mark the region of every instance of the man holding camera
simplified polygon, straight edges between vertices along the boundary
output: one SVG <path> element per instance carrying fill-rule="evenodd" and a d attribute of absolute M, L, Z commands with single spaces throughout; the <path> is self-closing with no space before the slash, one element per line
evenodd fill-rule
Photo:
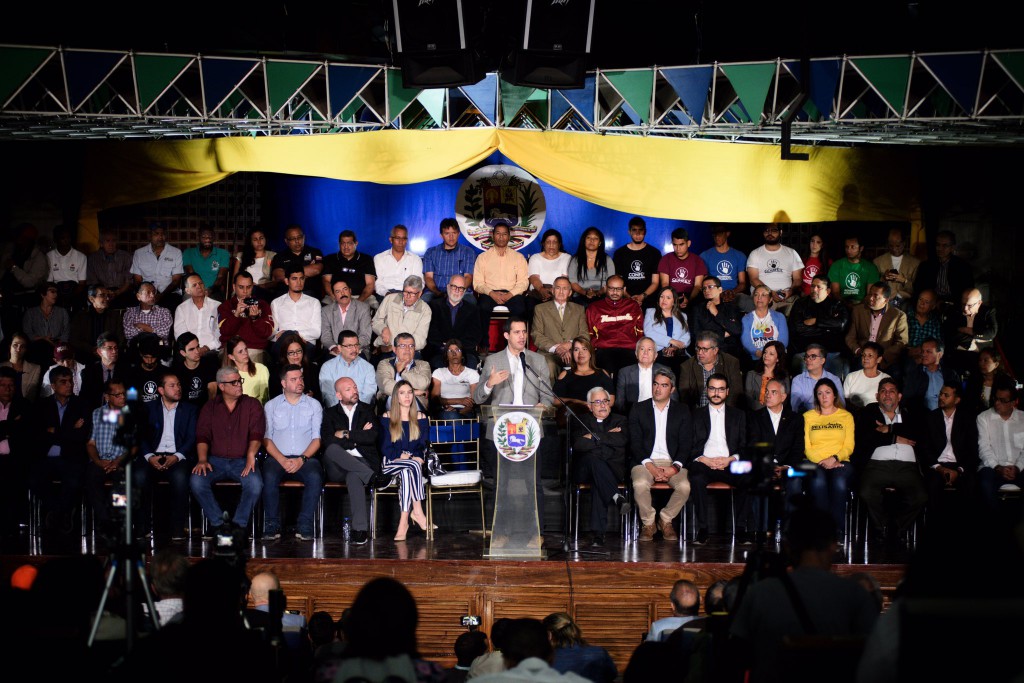
<path fill-rule="evenodd" d="M 248 349 L 250 358 L 254 362 L 267 364 L 266 352 L 269 338 L 273 334 L 274 328 L 270 305 L 253 295 L 254 282 L 252 276 L 248 271 L 240 269 L 235 276 L 233 284 L 233 295 L 218 307 L 217 311 L 220 324 L 220 341 L 222 345 L 236 335 L 244 340 Z"/>

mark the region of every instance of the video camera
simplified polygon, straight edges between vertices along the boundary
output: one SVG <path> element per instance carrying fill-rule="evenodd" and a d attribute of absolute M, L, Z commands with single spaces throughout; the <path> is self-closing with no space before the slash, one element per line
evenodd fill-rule
<path fill-rule="evenodd" d="M 224 522 L 216 528 L 211 556 L 222 558 L 234 566 L 244 566 L 247 559 L 245 553 L 247 534 L 246 529 L 230 521 L 228 514 L 224 513 Z"/>

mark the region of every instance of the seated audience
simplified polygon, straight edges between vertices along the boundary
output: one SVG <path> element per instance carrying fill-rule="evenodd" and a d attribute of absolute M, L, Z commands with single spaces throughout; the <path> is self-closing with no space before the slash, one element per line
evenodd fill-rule
<path fill-rule="evenodd" d="M 682 363 L 687 357 L 687 349 L 690 345 L 691 337 L 686 315 L 681 310 L 679 304 L 679 295 L 669 286 L 660 290 L 657 296 L 657 306 L 646 310 L 644 320 L 644 334 L 653 341 L 657 349 L 657 362 L 677 372 Z"/>
<path fill-rule="evenodd" d="M 722 350 L 738 358 L 743 352 L 741 339 L 743 314 L 736 301 L 726 301 L 719 277 L 709 276 L 703 280 L 701 292 L 704 298 L 695 301 L 688 314 L 694 339 L 702 332 L 715 332 L 719 337 Z"/>
<path fill-rule="evenodd" d="M 236 336 L 229 339 L 225 345 L 223 366 L 232 368 L 238 371 L 243 381 L 242 389 L 244 394 L 258 400 L 261 404 L 265 404 L 269 397 L 269 371 L 266 365 L 256 362 L 250 357 L 246 342 L 241 336 Z"/>
<path fill-rule="evenodd" d="M 874 341 L 881 345 L 884 349 L 880 368 L 887 371 L 896 367 L 908 342 L 907 315 L 888 303 L 892 293 L 889 285 L 883 282 L 877 282 L 869 286 L 868 295 L 861 304 L 854 306 L 851 313 L 851 323 L 846 336 L 846 342 L 849 350 L 858 360 L 865 341 Z"/>
<path fill-rule="evenodd" d="M 335 388 L 336 381 L 343 377 L 351 378 L 358 388 L 360 400 L 371 406 L 375 404 L 378 388 L 373 365 L 360 355 L 361 347 L 356 331 L 344 330 L 339 333 L 337 341 L 341 350 L 340 354 L 326 361 L 319 370 L 318 377 L 319 386 L 318 395 L 322 396 L 325 407 L 331 407 L 337 403 Z M 300 351 L 294 340 L 289 345 L 289 353 L 296 353 L 296 357 L 302 357 L 295 352 Z M 385 364 L 390 361 L 380 361 Z M 300 340 L 298 346 L 302 346 Z"/>
<path fill-rule="evenodd" d="M 455 339 L 459 340 L 465 365 L 475 370 L 480 362 L 476 352 L 483 335 L 480 325 L 479 311 L 475 303 L 465 298 L 467 289 L 465 276 L 453 275 L 446 284 L 447 296 L 437 298 L 430 303 L 431 313 L 426 345 L 422 354 L 434 370 L 443 368 L 447 363 L 448 340 Z"/>
<path fill-rule="evenodd" d="M 321 305 L 319 299 L 304 292 L 306 284 L 305 268 L 313 268 L 313 265 L 305 266 L 299 261 L 288 264 L 286 276 L 287 292 L 274 299 L 271 303 L 271 311 L 274 323 L 274 334 L 272 339 L 278 343 L 274 346 L 280 356 L 281 348 L 280 338 L 286 333 L 292 331 L 298 333 L 307 347 L 306 352 L 311 354 L 321 334 Z M 317 268 L 323 265 L 317 262 Z M 280 357 L 278 362 L 284 362 Z"/>
<path fill-rule="evenodd" d="M 607 296 L 592 301 L 586 308 L 586 317 L 592 345 L 596 349 L 597 363 L 600 367 L 617 368 L 631 363 L 635 353 L 635 345 L 643 335 L 643 313 L 639 305 L 632 299 L 625 296 L 624 278 L 618 275 L 614 275 L 607 279 Z"/>
<path fill-rule="evenodd" d="M 692 581 L 685 579 L 679 579 L 674 583 L 669 596 L 672 607 L 672 616 L 659 619 L 652 623 L 646 637 L 646 641 L 663 641 L 675 630 L 682 627 L 689 621 L 699 618 L 701 603 L 699 590 Z"/>
<path fill-rule="evenodd" d="M 554 650 L 551 664 L 554 669 L 561 673 L 573 672 L 594 683 L 612 683 L 618 675 L 614 662 L 605 648 L 589 644 L 583 637 L 580 628 L 566 612 L 555 612 L 544 618 L 543 623 L 547 630 Z"/>
<path fill-rule="evenodd" d="M 968 408 L 961 409 L 962 388 L 958 382 L 943 385 L 938 396 L 938 407 L 926 414 L 926 426 L 921 453 L 921 463 L 928 500 L 929 528 L 939 530 L 948 530 L 952 525 L 953 517 L 965 517 L 968 513 L 967 504 L 974 491 L 975 479 L 979 466 L 979 445 L 977 420 L 973 411 Z"/>
<path fill-rule="evenodd" d="M 883 348 L 877 343 L 868 341 L 863 344 L 861 351 L 861 369 L 848 374 L 844 380 L 842 387 L 848 408 L 852 411 L 856 411 L 875 401 L 879 382 L 891 375 L 879 370 L 878 366 L 883 354 Z"/>
<path fill-rule="evenodd" d="M 573 292 L 572 300 L 578 304 L 586 306 L 592 301 L 607 294 L 606 283 L 609 277 L 616 274 L 615 266 L 611 257 L 606 254 L 604 234 L 597 228 L 590 226 L 581 234 L 576 253 L 571 257 L 567 267 L 567 273 Z"/>
<path fill-rule="evenodd" d="M 875 258 L 873 262 L 881 275 L 881 279 L 890 284 L 894 291 L 893 304 L 908 313 L 908 307 L 914 295 L 914 282 L 921 261 L 915 257 L 906 252 L 907 238 L 903 231 L 898 228 L 891 228 L 888 233 L 887 244 L 888 251 Z"/>
<path fill-rule="evenodd" d="M 996 348 L 987 348 L 979 352 L 977 368 L 969 374 L 964 394 L 966 407 L 976 413 L 994 407 L 994 400 L 993 387 L 1001 383 L 1016 383 L 1002 367 L 1002 355 Z"/>
<path fill-rule="evenodd" d="M 219 338 L 222 345 L 226 344 L 232 337 L 238 336 L 244 340 L 250 357 L 254 362 L 266 365 L 270 360 L 267 350 L 274 327 L 270 305 L 264 300 L 254 296 L 254 284 L 251 274 L 244 269 L 235 275 L 233 282 L 233 296 L 225 300 L 218 308 L 219 328 Z"/>
<path fill-rule="evenodd" d="M 920 292 L 926 289 L 934 291 L 943 311 L 959 304 L 961 294 L 975 285 L 972 267 L 965 259 L 956 254 L 956 234 L 950 230 L 941 230 L 935 233 L 934 246 L 935 259 L 929 258 L 920 264 L 914 283 L 914 290 Z"/>
<path fill-rule="evenodd" d="M 212 364 L 203 364 L 200 359 L 200 347 L 198 339 L 192 332 L 185 332 L 175 340 L 176 357 L 172 365 L 172 369 L 181 382 L 184 400 L 199 408 L 203 407 L 207 401 L 215 396 L 217 391 L 216 370 Z"/>
<path fill-rule="evenodd" d="M 587 392 L 594 387 L 602 387 L 608 394 L 613 403 L 615 384 L 608 372 L 598 367 L 590 340 L 586 337 L 582 336 L 573 340 L 572 356 L 570 368 L 560 373 L 553 387 L 554 394 L 559 397 L 574 410 L 587 409 Z"/>
<path fill-rule="evenodd" d="M 790 348 L 799 351 L 792 356 L 792 372 L 799 372 L 802 368 L 802 350 L 812 343 L 820 344 L 827 352 L 826 369 L 840 377 L 846 373 L 847 363 L 843 355 L 846 351 L 845 336 L 849 322 L 849 311 L 843 303 L 830 295 L 830 281 L 824 273 L 813 276 L 810 286 L 810 293 L 797 300 L 793 305 L 789 313 L 788 324 L 790 332 Z"/>
<path fill-rule="evenodd" d="M 373 332 L 372 327 L 372 310 L 368 304 L 354 297 L 347 281 L 339 278 L 328 288 L 334 300 L 322 308 L 321 336 L 320 340 L 326 361 L 341 354 L 342 350 L 338 342 L 340 333 L 344 330 L 353 330 L 356 334 L 361 348 L 365 350 L 368 357 Z"/>
<path fill-rule="evenodd" d="M 568 279 L 568 265 L 572 255 L 564 251 L 561 234 L 558 230 L 550 229 L 545 230 L 540 239 L 541 251 L 531 256 L 528 261 L 528 278 L 530 285 L 528 295 L 535 300 L 535 304 L 545 303 L 554 297 L 553 288 L 556 279 L 562 277 Z M 570 297 L 572 292 L 571 283 L 567 283 Z M 577 335 L 569 335 L 570 338 Z"/>
<path fill-rule="evenodd" d="M 829 269 L 828 276 L 832 282 L 831 287 L 832 296 L 851 307 L 861 302 L 866 297 L 868 285 L 880 280 L 880 273 L 874 263 L 862 258 L 864 248 L 858 235 L 845 238 L 844 244 L 845 257 L 835 261 Z"/>
<path fill-rule="evenodd" d="M 56 346 L 53 353 L 52 365 L 49 365 L 44 373 L 39 394 L 42 398 L 53 394 L 53 389 L 50 383 L 50 371 L 56 367 L 62 366 L 72 371 L 72 389 L 75 396 L 80 395 L 83 379 L 83 373 L 86 366 L 76 360 L 73 348 L 65 342 Z"/>
<path fill-rule="evenodd" d="M 569 683 L 584 683 L 589 680 L 573 672 L 561 673 L 552 667 L 554 656 L 554 650 L 548 630 L 540 620 L 529 618 L 512 619 L 507 627 L 503 638 L 502 651 L 505 670 L 473 678 L 481 683 L 496 683 L 522 681 L 565 681 Z"/>
<path fill-rule="evenodd" d="M 462 683 L 466 680 L 472 664 L 475 659 L 485 654 L 488 650 L 488 636 L 480 630 L 470 630 L 459 635 L 454 644 L 454 650 L 456 657 L 456 662 L 454 666 L 446 671 L 445 683 Z"/>
<path fill-rule="evenodd" d="M 766 286 L 762 285 L 755 288 L 753 292 L 754 310 L 744 315 L 741 321 L 741 331 L 739 338 L 748 359 L 754 361 L 760 359 L 764 347 L 768 342 L 777 341 L 786 346 L 789 342 L 789 336 L 788 327 L 785 316 L 779 312 L 770 308 L 772 293 Z"/>
<path fill-rule="evenodd" d="M 425 288 L 423 300 L 430 304 L 434 298 L 445 298 L 450 292 L 448 286 L 453 276 L 462 277 L 462 287 L 467 288 L 460 293 L 468 302 L 475 303 L 475 298 L 472 293 L 472 273 L 477 253 L 475 249 L 468 244 L 459 242 L 461 231 L 457 220 L 452 217 L 442 219 L 439 229 L 442 239 L 442 243 L 429 248 L 424 254 L 423 263 L 423 276 Z"/>
<path fill-rule="evenodd" d="M 105 288 L 93 285 L 87 288 L 87 306 L 76 312 L 71 319 L 69 341 L 79 357 L 87 358 L 93 353 L 95 339 L 105 332 L 113 335 L 119 346 L 123 346 L 123 325 L 121 312 L 110 307 L 111 293 Z"/>
<path fill-rule="evenodd" d="M 429 364 L 425 361 L 415 359 L 415 341 L 411 333 L 403 332 L 397 335 L 394 341 L 395 356 L 379 361 L 376 370 L 376 381 L 379 399 L 386 401 L 390 398 L 397 383 L 403 380 L 412 387 L 418 404 L 422 410 L 428 405 L 431 382 L 431 372 Z"/>
<path fill-rule="evenodd" d="M 938 395 L 944 383 L 962 385 L 959 375 L 945 360 L 945 348 L 942 342 L 936 339 L 926 339 L 921 346 L 922 353 L 920 363 L 907 371 L 903 380 L 904 390 L 904 402 L 925 412 L 938 408 Z"/>
<path fill-rule="evenodd" d="M 186 276 L 193 273 L 199 274 L 203 281 L 204 286 L 211 296 L 222 300 L 226 298 L 230 255 L 224 248 L 214 246 L 214 229 L 209 224 L 201 224 L 198 233 L 198 244 L 183 251 L 182 262 Z"/>
<path fill-rule="evenodd" d="M 494 223 L 491 236 L 492 246 L 477 256 L 473 274 L 473 287 L 478 299 L 483 337 L 481 341 L 481 349 L 485 351 L 489 350 L 489 333 L 491 316 L 495 307 L 500 306 L 507 308 L 509 317 L 524 318 L 527 312 L 527 302 L 524 295 L 529 285 L 528 273 L 529 269 L 525 257 L 508 246 L 511 234 L 511 226 L 505 221 L 501 220 Z"/>
<path fill-rule="evenodd" d="M 323 369 L 312 359 L 307 351 L 308 347 L 300 335 L 295 332 L 283 334 L 279 340 L 282 363 L 300 365 L 303 369 L 305 394 L 310 396 L 319 401 L 323 400 L 319 379 Z M 274 397 L 281 394 L 281 386 L 277 383 L 271 383 L 269 396 Z M 356 354 L 360 351 L 357 347 Z"/>
<path fill-rule="evenodd" d="M 109 528 L 111 517 L 111 496 L 105 487 L 108 481 L 116 485 L 118 481 L 124 482 L 124 462 L 133 457 L 137 451 L 137 446 L 130 448 L 117 438 L 119 423 L 107 419 L 107 411 L 122 411 L 127 403 L 127 395 L 123 382 L 112 378 L 104 383 L 103 398 L 105 404 L 92 410 L 91 419 L 91 435 L 86 444 L 86 453 L 88 457 L 85 480 L 85 492 L 93 511 L 97 525 L 103 530 L 109 532 L 116 531 Z"/>
<path fill-rule="evenodd" d="M 839 377 L 824 369 L 826 349 L 817 344 L 811 344 L 805 349 L 804 358 L 805 370 L 793 378 L 790 393 L 790 402 L 795 412 L 802 413 L 813 408 L 815 401 L 815 388 L 821 379 L 829 379 L 837 391 L 837 396 L 840 404 L 844 404 L 846 400 L 842 388 L 842 383 Z"/>
<path fill-rule="evenodd" d="M 472 396 L 481 377 L 474 368 L 465 366 L 462 346 L 460 339 L 449 339 L 445 347 L 446 365 L 432 372 L 430 399 L 431 404 L 440 407 L 439 419 L 465 419 L 475 416 L 475 405 Z"/>
<path fill-rule="evenodd" d="M 429 328 L 432 315 L 430 306 L 422 300 L 423 282 L 419 275 L 410 275 L 404 281 L 401 292 L 384 298 L 372 320 L 372 329 L 376 336 L 372 357 L 387 357 L 394 353 L 393 344 L 398 335 L 404 333 L 410 334 L 415 343 L 415 351 L 422 351 L 427 342 Z"/>
<path fill-rule="evenodd" d="M 173 323 L 173 319 L 169 310 L 156 304 L 156 290 L 154 284 L 147 281 L 139 284 L 135 295 L 139 305 L 125 310 L 123 317 L 123 330 L 126 343 L 131 343 L 139 335 L 153 335 L 164 344 L 168 341 Z"/>
<path fill-rule="evenodd" d="M 950 361 L 955 371 L 961 374 L 972 371 L 976 368 L 978 353 L 983 349 L 992 347 L 998 332 L 998 323 L 995 309 L 991 305 L 984 303 L 980 290 L 973 288 L 963 292 L 961 309 L 955 311 L 951 311 L 943 323 L 943 331 Z"/>
<path fill-rule="evenodd" d="M 933 290 L 925 290 L 918 293 L 917 297 L 913 304 L 913 310 L 908 313 L 908 334 L 907 359 L 904 364 L 907 369 L 920 362 L 921 350 L 921 344 L 926 339 L 932 338 L 937 339 L 941 338 L 941 317 L 937 307 L 939 302 Z"/>
<path fill-rule="evenodd" d="M 744 385 L 744 393 L 746 400 L 747 408 L 753 412 L 765 406 L 765 394 L 769 382 L 774 380 L 780 382 L 789 394 L 790 381 L 787 370 L 788 363 L 785 345 L 776 339 L 765 344 L 753 368 L 746 373 Z"/>
<path fill-rule="evenodd" d="M 268 303 L 273 299 L 276 284 L 272 276 L 271 266 L 276 255 L 274 251 L 267 249 L 267 240 L 265 231 L 260 228 L 251 228 L 243 240 L 241 251 L 235 253 L 231 260 L 231 282 L 237 282 L 237 274 L 244 271 L 249 274 L 254 286 L 252 295 L 264 302 Z"/>
<path fill-rule="evenodd" d="M 586 315 L 584 307 L 570 301 L 571 290 L 568 278 L 564 276 L 556 276 L 551 287 L 551 298 L 537 305 L 534 309 L 531 333 L 538 351 L 545 359 L 549 368 L 549 380 L 552 384 L 561 370 L 571 365 L 573 339 L 582 336 L 589 337 Z"/>
<path fill-rule="evenodd" d="M 616 398 L 615 411 L 628 416 L 631 406 L 652 396 L 652 383 L 653 371 L 660 369 L 670 374 L 674 377 L 675 373 L 672 369 L 655 361 L 657 356 L 655 343 L 650 337 L 643 337 L 636 343 L 636 353 L 637 363 L 619 368 L 615 375 L 616 389 L 614 394 Z M 673 389 L 673 398 L 679 398 Z"/>
<path fill-rule="evenodd" d="M 117 236 L 114 230 L 102 227 L 99 234 L 99 248 L 87 256 L 87 285 L 105 288 L 110 296 L 110 306 L 119 309 L 128 308 L 134 301 L 134 281 L 130 271 L 133 257 L 126 251 L 118 247 Z"/>
<path fill-rule="evenodd" d="M 58 290 L 53 282 L 45 282 L 38 287 L 38 305 L 26 310 L 21 321 L 21 328 L 30 339 L 29 359 L 40 365 L 47 363 L 53 356 L 55 347 L 62 343 L 67 344 L 70 333 L 70 318 L 67 310 L 57 304 Z"/>
<path fill-rule="evenodd" d="M 729 393 L 726 403 L 731 406 L 740 405 L 743 397 L 742 380 L 739 361 L 733 356 L 720 350 L 721 339 L 715 332 L 701 331 L 695 335 L 695 356 L 684 362 L 680 370 L 679 383 L 679 399 L 690 406 L 701 407 L 708 405 L 708 395 L 706 389 L 707 378 L 716 373 L 724 375 L 728 380 L 728 385 L 734 388 Z"/>
<path fill-rule="evenodd" d="M 575 484 L 591 484 L 591 505 L 590 528 L 592 534 L 591 545 L 604 546 L 609 504 L 614 504 L 621 515 L 629 512 L 629 504 L 618 489 L 624 477 L 627 445 L 629 441 L 626 417 L 611 413 L 611 395 L 602 387 L 592 387 L 586 395 L 590 413 L 581 413 L 580 418 L 587 429 L 577 429 L 573 449 Z"/>
<path fill-rule="evenodd" d="M 1011 383 L 999 383 L 993 387 L 994 406 L 978 415 L 977 419 L 979 466 L 977 475 L 978 487 L 982 502 L 990 513 L 997 509 L 1000 490 L 1024 489 L 1024 448 L 1020 448 L 1024 440 L 1024 412 L 1018 410 L 1018 389 Z"/>
<path fill-rule="evenodd" d="M 427 519 L 423 510 L 424 486 L 423 477 L 424 453 L 429 435 L 429 423 L 426 415 L 418 410 L 412 385 L 408 381 L 402 380 L 394 384 L 391 405 L 387 413 L 381 418 L 381 474 L 397 476 L 401 512 L 395 542 L 406 540 L 410 518 L 421 530 L 426 531 Z"/>
<path fill-rule="evenodd" d="M 30 340 L 23 332 L 15 332 L 10 336 L 9 359 L 0 363 L 0 367 L 11 367 L 15 372 L 15 386 L 17 393 L 33 404 L 39 395 L 42 378 L 42 368 L 38 364 L 30 362 L 27 358 Z"/>
<path fill-rule="evenodd" d="M 838 533 L 845 528 L 845 515 L 852 469 L 850 465 L 855 443 L 855 426 L 852 414 L 845 410 L 840 401 L 837 387 L 831 379 L 823 378 L 814 385 L 814 408 L 803 413 L 804 431 L 804 451 L 806 459 L 817 466 L 813 472 L 808 474 L 807 486 L 812 500 L 818 508 L 831 514 Z"/>

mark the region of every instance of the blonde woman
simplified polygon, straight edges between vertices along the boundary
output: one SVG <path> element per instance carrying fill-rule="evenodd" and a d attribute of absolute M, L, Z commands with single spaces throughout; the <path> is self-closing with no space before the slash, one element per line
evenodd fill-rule
<path fill-rule="evenodd" d="M 410 519 L 422 529 L 426 529 L 427 520 L 423 510 L 424 488 L 422 469 L 429 432 L 429 423 L 426 415 L 418 410 L 412 385 L 403 380 L 396 383 L 392 392 L 390 410 L 382 418 L 382 473 L 386 475 L 397 474 L 401 514 L 395 541 L 405 541 L 408 532 Z"/>

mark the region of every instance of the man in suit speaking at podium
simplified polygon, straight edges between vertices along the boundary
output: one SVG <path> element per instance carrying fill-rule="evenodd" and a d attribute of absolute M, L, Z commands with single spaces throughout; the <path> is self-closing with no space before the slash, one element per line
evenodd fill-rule
<path fill-rule="evenodd" d="M 472 398 L 478 404 L 535 406 L 548 407 L 553 396 L 547 364 L 542 355 L 526 349 L 528 337 L 526 321 L 517 317 L 509 317 L 504 326 L 503 334 L 508 343 L 504 350 L 490 353 L 485 360 L 481 374 L 481 381 L 477 385 Z M 481 466 L 485 480 L 492 482 L 497 470 L 497 453 L 493 439 L 493 419 L 487 419 L 484 429 L 485 438 L 481 442 Z M 543 521 L 542 505 L 543 495 L 541 484 L 541 465 L 539 461 L 535 463 L 538 514 Z"/>

